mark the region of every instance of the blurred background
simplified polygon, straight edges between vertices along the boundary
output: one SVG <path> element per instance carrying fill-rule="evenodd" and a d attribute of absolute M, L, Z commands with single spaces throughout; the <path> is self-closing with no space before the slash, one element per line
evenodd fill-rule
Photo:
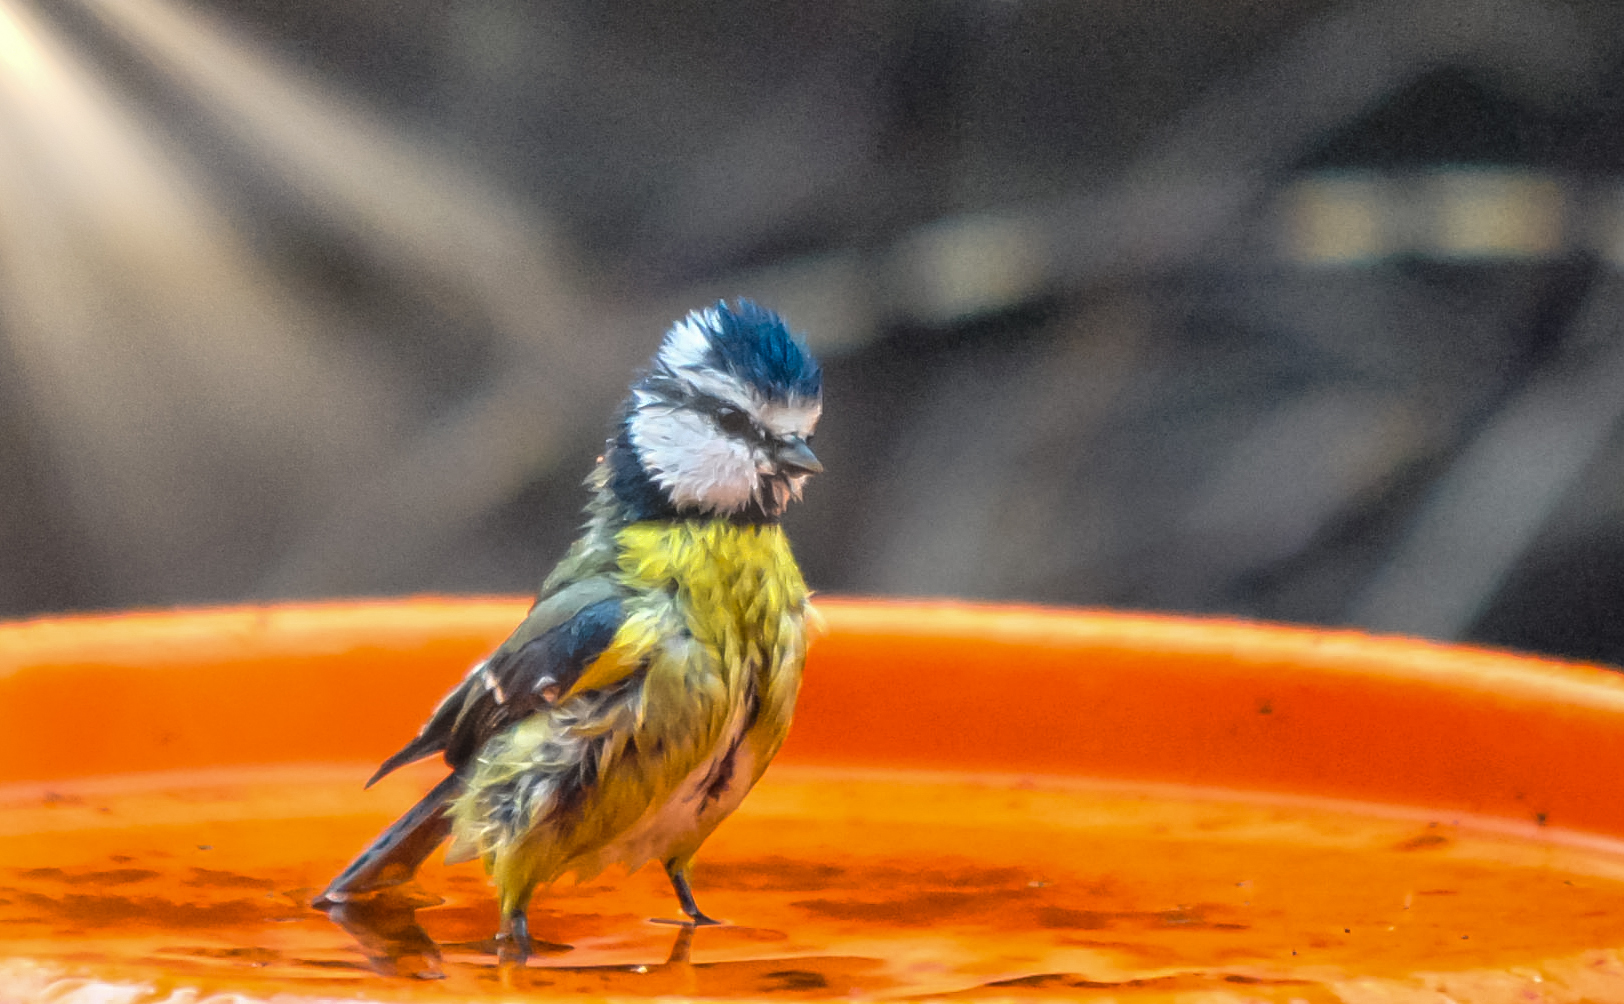
<path fill-rule="evenodd" d="M 477 0 L 0 0 L 0 614 L 343 595 L 531 591 L 577 529 L 587 474 L 627 381 L 677 315 L 722 296 L 747 295 L 781 311 L 825 358 L 827 407 L 817 446 L 828 468 L 790 522 L 810 582 L 823 591 L 1015 599 L 1353 625 L 1624 663 L 1624 35 L 1607 0 L 1195 0 L 866 0 L 862 3 Z"/>

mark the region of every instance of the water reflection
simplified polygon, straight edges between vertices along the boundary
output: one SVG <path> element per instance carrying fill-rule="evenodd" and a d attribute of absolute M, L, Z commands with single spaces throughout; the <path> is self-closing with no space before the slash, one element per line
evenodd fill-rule
<path fill-rule="evenodd" d="M 318 901 L 316 907 L 355 939 L 372 969 L 382 975 L 421 979 L 444 979 L 445 973 L 442 946 L 435 942 L 416 919 L 417 910 L 445 902 L 410 883 L 346 902 Z M 673 967 L 690 966 L 695 924 L 656 919 L 651 922 L 676 926 L 677 934 L 665 961 L 657 964 L 567 967 L 574 972 L 627 972 L 639 975 L 656 975 Z M 498 957 L 504 969 L 525 967 L 504 958 L 495 936 L 475 941 L 446 943 L 443 949 L 458 953 L 473 953 Z M 559 954 L 572 950 L 572 946 L 530 938 L 529 955 Z"/>
<path fill-rule="evenodd" d="M 646 997 L 731 995 L 744 993 L 798 998 L 859 993 L 894 984 L 882 973 L 885 963 L 879 959 L 831 955 L 761 957 L 693 963 L 696 925 L 655 919 L 651 923 L 675 926 L 675 936 L 663 962 L 568 965 L 528 965 L 505 957 L 494 937 L 468 942 L 436 943 L 417 921 L 417 910 L 443 902 L 414 887 L 402 887 L 350 902 L 326 905 L 327 916 L 355 939 L 373 971 L 385 976 L 427 980 L 451 979 L 452 986 L 480 986 L 507 991 L 551 990 L 579 994 Z M 785 932 L 717 926 L 756 940 L 781 940 Z M 531 940 L 531 955 L 571 953 L 572 946 Z"/>
<path fill-rule="evenodd" d="M 416 920 L 416 911 L 424 906 L 435 905 L 441 901 L 412 890 L 391 889 L 375 895 L 348 902 L 325 903 L 321 907 L 333 921 L 354 937 L 374 971 L 383 975 L 427 979 L 444 979 L 443 959 L 439 947 Z"/>

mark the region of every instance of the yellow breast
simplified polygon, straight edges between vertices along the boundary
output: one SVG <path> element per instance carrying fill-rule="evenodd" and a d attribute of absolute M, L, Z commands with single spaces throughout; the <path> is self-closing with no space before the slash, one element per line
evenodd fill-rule
<path fill-rule="evenodd" d="M 807 590 L 782 528 L 776 525 L 737 525 L 724 520 L 705 521 L 647 522 L 633 524 L 619 533 L 621 572 L 634 594 L 650 591 L 674 591 L 696 639 L 726 650 L 749 647 L 754 643 L 774 646 L 783 613 L 799 613 L 807 601 Z"/>
<path fill-rule="evenodd" d="M 714 695 L 724 701 L 743 692 L 745 682 L 754 675 L 765 703 L 792 702 L 806 643 L 806 620 L 812 616 L 807 589 L 782 528 L 776 525 L 741 525 L 722 520 L 702 521 L 648 521 L 629 525 L 617 533 L 619 576 L 626 593 L 624 623 L 606 651 L 583 674 L 571 692 L 602 688 L 642 668 L 671 667 L 672 672 L 652 674 L 655 692 L 665 685 L 675 688 L 720 688 Z M 784 670 L 794 673 L 787 693 L 769 684 Z"/>

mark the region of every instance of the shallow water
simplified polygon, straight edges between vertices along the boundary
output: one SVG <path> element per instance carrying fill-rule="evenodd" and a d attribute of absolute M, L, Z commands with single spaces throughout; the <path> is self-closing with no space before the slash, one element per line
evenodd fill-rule
<path fill-rule="evenodd" d="M 1133 999 L 1370 1000 L 1441 991 L 1459 1000 L 1624 999 L 1624 855 L 1614 845 L 1533 827 L 1366 807 L 1051 778 L 776 768 L 702 852 L 693 883 L 702 908 L 728 925 L 697 930 L 651 920 L 681 916 L 658 868 L 557 887 L 532 909 L 531 934 L 544 944 L 522 972 L 498 967 L 490 947 L 498 916 L 479 866 L 426 866 L 416 890 L 342 926 L 307 904 L 343 863 L 439 775 L 425 764 L 362 792 L 367 765 L 161 774 L 0 789 L 0 961 L 0 1000 L 83 991 L 79 977 L 146 987 L 161 997 L 176 989 L 441 1000 L 479 994 L 747 997 L 1129 997 Z M 440 973 L 433 983 L 401 977 Z"/>

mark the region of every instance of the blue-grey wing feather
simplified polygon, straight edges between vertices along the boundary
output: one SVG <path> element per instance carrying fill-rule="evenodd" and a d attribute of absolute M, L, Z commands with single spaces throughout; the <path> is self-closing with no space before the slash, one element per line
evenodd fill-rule
<path fill-rule="evenodd" d="M 624 619 L 619 593 L 597 579 L 592 588 L 573 588 L 553 598 L 563 603 L 539 603 L 509 638 L 445 697 L 416 737 L 383 763 L 368 782 L 368 786 L 403 765 L 440 753 L 455 772 L 469 762 L 492 736 L 554 701 L 571 687 L 585 669 L 607 647 Z"/>

